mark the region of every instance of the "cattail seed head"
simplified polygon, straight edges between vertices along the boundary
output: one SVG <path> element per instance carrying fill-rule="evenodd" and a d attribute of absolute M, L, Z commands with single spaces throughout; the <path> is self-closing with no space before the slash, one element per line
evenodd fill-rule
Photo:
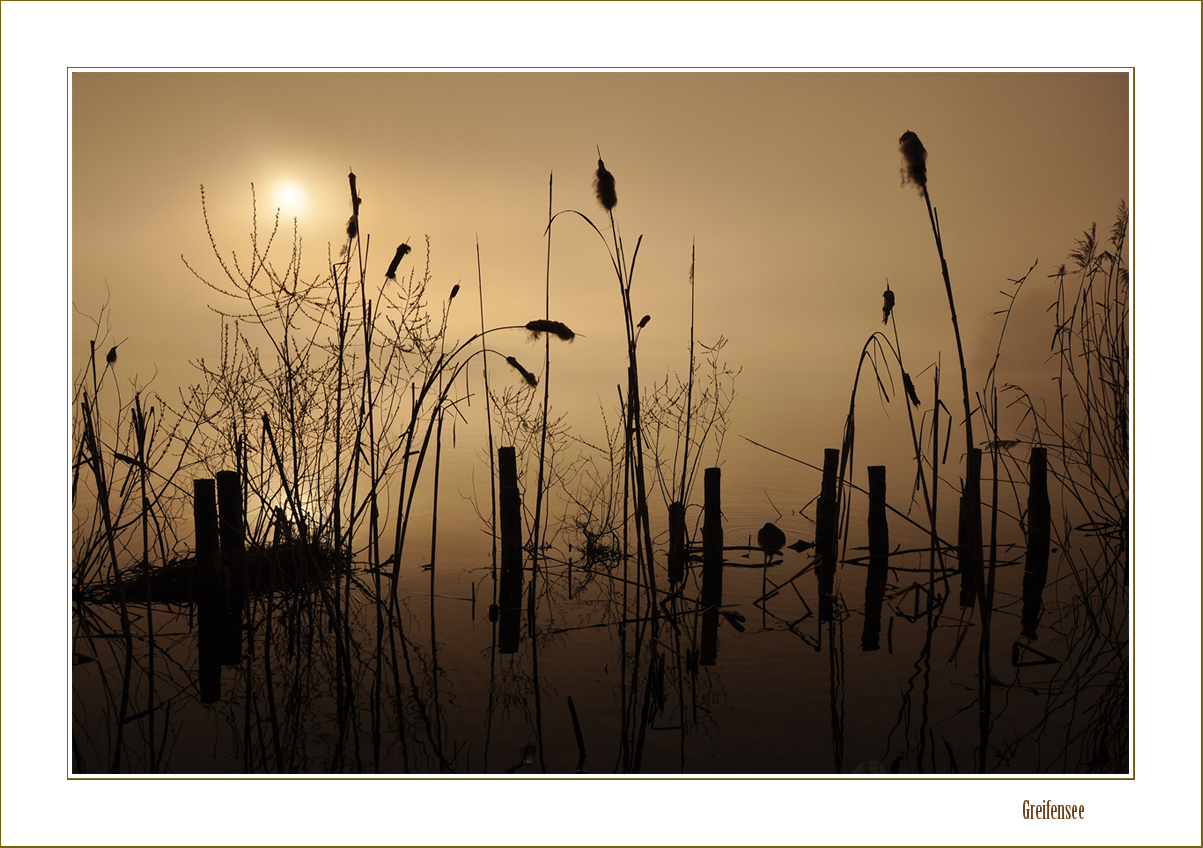
<path fill-rule="evenodd" d="M 887 323 L 895 303 L 895 295 L 889 288 L 888 282 L 887 287 L 883 294 L 883 316 L 882 320 L 883 324 Z"/>
<path fill-rule="evenodd" d="M 410 247 L 406 242 L 398 246 L 394 257 L 390 264 L 386 273 L 386 279 L 395 280 L 396 271 L 400 263 L 406 254 L 410 251 Z"/>
<path fill-rule="evenodd" d="M 531 334 L 532 338 L 537 338 L 543 333 L 549 333 L 564 341 L 570 342 L 574 340 L 575 336 L 574 332 L 564 324 L 560 322 L 547 320 L 534 320 L 526 324 L 525 327 Z"/>
<path fill-rule="evenodd" d="M 451 291 L 449 298 L 449 300 L 453 300 L 456 296 L 460 288 L 460 284 L 456 284 Z"/>
<path fill-rule="evenodd" d="M 519 372 L 523 378 L 532 388 L 537 387 L 537 378 L 523 367 L 513 356 L 507 356 L 506 362 Z"/>
<path fill-rule="evenodd" d="M 605 168 L 603 161 L 599 158 L 594 181 L 594 187 L 599 204 L 609 213 L 617 204 L 617 199 L 614 176 Z"/>
<path fill-rule="evenodd" d="M 357 193 L 356 176 L 353 172 L 349 172 L 348 176 L 350 188 L 352 204 L 352 215 L 349 220 L 347 226 L 347 232 L 348 238 L 353 239 L 357 237 L 358 233 L 358 213 L 361 202 L 361 199 Z"/>
<path fill-rule="evenodd" d="M 918 407 L 920 406 L 920 401 L 918 397 L 913 383 L 909 374 L 904 371 L 903 376 L 904 389 L 913 406 Z"/>
<path fill-rule="evenodd" d="M 351 171 L 348 176 L 349 180 L 351 195 L 353 210 L 353 214 L 357 216 L 361 200 L 361 199 L 357 192 L 356 175 Z"/>
<path fill-rule="evenodd" d="M 900 148 L 905 164 L 901 170 L 903 184 L 912 183 L 919 189 L 921 193 L 926 191 L 927 178 L 926 167 L 926 160 L 927 152 L 919 138 L 914 132 L 908 130 L 899 138 Z"/>

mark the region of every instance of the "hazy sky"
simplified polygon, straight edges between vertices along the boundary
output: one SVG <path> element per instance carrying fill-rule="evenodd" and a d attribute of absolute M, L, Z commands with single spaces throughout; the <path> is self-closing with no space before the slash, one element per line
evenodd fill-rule
<path fill-rule="evenodd" d="M 265 207 L 285 180 L 308 196 L 300 227 L 315 271 L 346 219 L 345 171 L 354 166 L 366 197 L 363 213 L 377 263 L 401 240 L 431 234 L 436 287 L 475 281 L 474 238 L 480 235 L 489 310 L 541 303 L 548 173 L 555 171 L 555 208 L 596 209 L 588 187 L 598 144 L 618 180 L 618 221 L 628 239 L 644 234 L 634 301 L 654 318 L 642 347 L 648 362 L 679 362 L 690 243 L 698 241 L 699 337 L 729 336 L 731 362 L 805 388 L 836 366 L 850 372 L 819 392 L 817 420 L 831 422 L 830 398 L 845 399 L 856 352 L 879 320 L 881 286 L 888 276 L 916 336 L 904 338 L 909 360 L 954 355 L 945 321 L 923 339 L 915 315 L 945 312 L 921 199 L 898 182 L 897 136 L 914 129 L 928 146 L 932 196 L 940 209 L 961 319 L 981 337 L 1001 284 L 1040 257 L 1037 279 L 1052 271 L 1091 220 L 1105 228 L 1128 187 L 1125 94 L 1101 74 L 980 74 L 719 76 L 490 77 L 343 74 L 336 77 L 156 74 L 151 77 L 68 74 L 68 68 L 419 67 L 1135 67 L 1133 238 L 1136 332 L 1136 485 L 1137 559 L 1180 564 L 1182 528 L 1199 527 L 1199 4 L 531 4 L 60 5 L 4 3 L 2 9 L 4 459 L 4 724 L 5 842 L 163 841 L 181 794 L 180 784 L 139 783 L 148 815 L 134 822 L 110 814 L 127 790 L 119 782 L 63 781 L 65 615 L 40 617 L 31 598 L 54 598 L 67 549 L 63 473 L 68 451 L 65 395 L 80 332 L 68 335 L 70 304 L 95 312 L 108 282 L 123 379 L 160 369 L 154 386 L 166 393 L 188 376 L 184 360 L 214 351 L 217 325 L 178 256 L 206 258 L 197 187 L 205 183 L 223 245 L 245 246 L 252 180 Z M 1022 796 L 1094 804 L 1075 841 L 1198 842 L 1198 816 L 1140 816 L 1142 802 L 1198 795 L 1198 653 L 1170 669 L 1198 639 L 1198 569 L 1184 569 L 1172 597 L 1137 592 L 1136 678 L 1147 694 L 1136 714 L 1141 781 L 1006 783 L 941 782 L 946 811 L 930 841 L 965 842 L 960 809 L 1002 842 L 1040 840 L 1019 816 Z M 853 787 L 879 814 L 843 813 L 832 782 L 656 785 L 655 802 L 709 810 L 706 818 L 598 819 L 595 839 L 620 842 L 638 820 L 648 841 L 797 842 L 799 791 L 832 806 L 804 839 L 907 840 L 908 804 L 930 804 L 921 781 Z M 555 230 L 552 309 L 586 336 L 571 348 L 583 369 L 612 342 L 619 302 L 598 242 L 568 225 Z M 538 786 L 546 808 L 523 818 L 523 835 L 491 831 L 514 784 L 457 782 L 451 789 L 476 812 L 470 837 L 406 821 L 423 840 L 563 842 L 582 805 L 580 787 L 558 780 Z M 397 784 L 287 783 L 294 800 L 395 806 Z M 262 841 L 348 841 L 345 818 L 273 817 Z M 762 422 L 779 413 L 781 395 L 743 382 L 740 403 Z M 444 804 L 445 783 L 406 783 L 406 803 Z M 631 799 L 629 784 L 590 782 L 585 797 L 598 804 Z M 228 838 L 229 822 L 199 821 L 190 839 Z M 1179 440 L 1181 462 L 1143 462 Z M 232 811 L 241 834 L 264 817 Z M 48 557 L 42 536 L 63 537 Z M 1179 467 L 1190 479 L 1162 486 Z"/>
<path fill-rule="evenodd" d="M 199 186 L 203 182 L 219 247 L 249 253 L 252 182 L 265 228 L 277 207 L 300 228 L 308 279 L 324 271 L 328 244 L 337 251 L 349 211 L 347 168 L 354 168 L 362 196 L 361 227 L 372 236 L 370 279 L 380 279 L 397 243 L 431 241 L 434 301 L 458 283 L 477 285 L 475 239 L 480 240 L 488 324 L 519 324 L 542 315 L 549 177 L 554 177 L 553 209 L 574 208 L 603 221 L 590 187 L 599 147 L 618 184 L 616 219 L 630 250 L 643 234 L 632 297 L 634 311 L 653 316 L 639 344 L 644 381 L 687 366 L 690 246 L 697 244 L 697 336 L 704 343 L 727 337 L 726 360 L 740 368 L 735 430 L 791 450 L 799 427 L 837 445 L 857 359 L 867 335 L 881 328 L 881 292 L 890 283 L 909 369 L 917 374 L 944 352 L 948 391 L 955 389 L 955 351 L 939 264 L 924 204 L 914 188 L 900 186 L 898 138 L 907 128 L 918 132 L 929 150 L 929 186 L 941 224 L 974 386 L 979 388 L 996 345 L 1003 288 L 1041 259 L 1009 332 L 1006 364 L 1017 383 L 1048 355 L 1050 275 L 1094 220 L 1107 232 L 1119 201 L 1129 202 L 1129 76 L 1123 72 L 883 73 L 301 73 L 76 73 L 72 78 L 72 298 L 79 311 L 92 316 L 109 295 L 115 338 L 123 339 L 118 374 L 146 381 L 157 367 L 160 393 L 196 379 L 185 360 L 217 354 L 219 320 L 205 305 L 224 305 L 182 266 L 181 253 L 199 272 L 220 274 L 202 224 Z M 598 397 L 610 405 L 625 367 L 620 302 L 603 246 L 579 218 L 562 218 L 552 232 L 552 312 L 584 337 L 556 355 L 560 405 L 583 427 L 595 423 Z M 452 332 L 464 338 L 476 328 L 477 311 L 461 308 Z M 73 354 L 84 356 L 91 325 L 76 320 Z M 289 259 L 282 238 L 276 262 Z"/>

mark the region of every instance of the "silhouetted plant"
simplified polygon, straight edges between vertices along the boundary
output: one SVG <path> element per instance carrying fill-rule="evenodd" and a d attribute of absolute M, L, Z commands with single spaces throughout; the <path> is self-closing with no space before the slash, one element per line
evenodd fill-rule
<path fill-rule="evenodd" d="M 642 237 L 638 239 L 628 264 L 622 237 L 614 219 L 613 211 L 617 203 L 614 175 L 605 168 L 599 152 L 598 168 L 593 179 L 596 197 L 609 219 L 610 241 L 590 218 L 577 210 L 567 210 L 579 216 L 596 232 L 606 246 L 619 287 L 622 301 L 627 342 L 628 368 L 627 392 L 624 399 L 625 465 L 624 479 L 629 480 L 633 491 L 637 566 L 646 578 L 649 589 L 654 593 L 656 584 L 652 536 L 647 500 L 647 488 L 644 464 L 643 419 L 640 408 L 641 394 L 638 370 L 637 335 L 639 329 L 633 317 L 631 294 L 634 269 Z M 564 211 L 552 216 L 548 226 L 549 234 L 553 221 Z M 624 520 L 624 551 L 626 545 Z"/>
<path fill-rule="evenodd" d="M 1094 225 L 1075 242 L 1069 270 L 1064 264 L 1052 275 L 1058 291 L 1050 308 L 1056 319 L 1050 347 L 1057 361 L 1057 399 L 1051 410 L 1018 386 L 1005 383 L 1001 388 L 1024 413 L 1016 429 L 1032 443 L 1047 449 L 1050 496 L 1055 494 L 1052 534 L 1062 574 L 1044 589 L 1054 597 L 1045 605 L 1060 606 L 1059 615 L 1047 628 L 1066 654 L 1048 688 L 1048 715 L 1075 708 L 1087 690 L 1098 692 L 1079 731 L 1055 752 L 1050 768 L 1110 773 L 1128 771 L 1129 607 L 1129 513 L 1130 411 L 1129 274 L 1125 253 L 1128 224 L 1127 204 L 1120 202 L 1106 247 L 1100 242 Z M 1059 584 L 1067 580 L 1071 586 L 1067 600 Z M 1043 726 L 1029 732 L 1035 737 Z"/>

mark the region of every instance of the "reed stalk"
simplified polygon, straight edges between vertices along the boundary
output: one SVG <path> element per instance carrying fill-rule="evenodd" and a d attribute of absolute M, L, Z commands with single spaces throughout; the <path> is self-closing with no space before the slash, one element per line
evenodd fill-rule
<path fill-rule="evenodd" d="M 965 418 L 966 456 L 976 447 L 973 432 L 973 413 L 963 346 L 956 310 L 952 285 L 943 247 L 938 215 L 931 201 L 926 170 L 927 152 L 916 134 L 908 130 L 900 139 L 900 147 L 905 161 L 905 181 L 913 183 L 918 188 L 926 206 L 940 263 L 957 349 L 961 380 L 963 405 Z M 978 572 L 982 570 L 982 539 L 980 505 L 980 491 L 975 492 L 970 482 L 966 491 L 971 568 Z M 982 606 L 983 628 L 988 627 L 990 609 Z M 985 596 L 979 596 L 979 602 L 985 603 Z"/>
<path fill-rule="evenodd" d="M 487 426 L 490 478 L 490 532 L 492 548 L 492 579 L 493 585 L 492 604 L 496 606 L 498 589 L 497 580 L 498 557 L 497 552 L 497 483 L 496 452 L 493 434 L 493 421 L 491 396 L 489 386 L 489 371 L 487 357 L 482 356 L 482 366 L 484 386 L 486 422 Z M 483 297 L 483 280 L 480 256 L 479 237 L 476 241 L 476 252 L 478 276 L 478 291 L 480 310 L 480 338 L 482 355 L 485 350 L 485 317 Z"/>
<path fill-rule="evenodd" d="M 550 334 L 544 333 L 545 346 L 544 357 L 542 410 L 540 420 L 540 429 L 539 452 L 534 519 L 531 537 L 532 549 L 532 563 L 537 562 L 538 553 L 542 549 L 541 528 L 542 505 L 544 496 L 544 472 L 547 441 L 547 425 L 550 377 Z M 545 321 L 550 322 L 550 283 L 553 204 L 553 175 L 549 175 L 549 196 L 547 236 L 547 254 L 545 276 Z"/>

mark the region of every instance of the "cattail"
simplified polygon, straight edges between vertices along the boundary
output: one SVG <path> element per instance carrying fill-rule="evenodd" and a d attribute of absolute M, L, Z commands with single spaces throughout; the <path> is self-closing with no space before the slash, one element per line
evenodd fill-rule
<path fill-rule="evenodd" d="M 914 132 L 908 130 L 900 138 L 900 148 L 904 161 L 904 166 L 901 170 L 903 185 L 909 182 L 915 184 L 921 192 L 925 192 L 927 180 L 926 167 L 926 160 L 927 152 L 919 138 Z"/>
<path fill-rule="evenodd" d="M 895 294 L 889 289 L 889 285 L 887 281 L 887 288 L 883 294 L 883 324 L 887 323 L 895 303 Z"/>
<path fill-rule="evenodd" d="M 641 329 L 647 325 L 650 322 L 651 318 L 650 314 L 644 316 L 639 322 L 636 329 Z"/>
<path fill-rule="evenodd" d="M 614 176 L 605 168 L 603 161 L 599 158 L 598 163 L 598 168 L 595 175 L 594 186 L 597 198 L 600 204 L 608 213 L 617 205 L 617 199 Z"/>
<path fill-rule="evenodd" d="M 356 175 L 352 172 L 348 173 L 349 182 L 352 202 L 353 212 L 347 224 L 347 234 L 349 238 L 354 239 L 358 234 L 358 211 L 361 203 L 361 199 L 357 193 L 356 180 Z"/>
<path fill-rule="evenodd" d="M 113 346 L 109 351 L 106 356 L 106 362 L 111 365 L 115 363 L 117 359 L 117 347 Z"/>
<path fill-rule="evenodd" d="M 918 397 L 914 385 L 908 373 L 904 372 L 903 377 L 904 389 L 913 406 L 918 407 L 920 406 L 920 401 Z"/>
<path fill-rule="evenodd" d="M 563 341 L 572 342 L 575 337 L 575 333 L 563 323 L 555 321 L 543 320 L 534 320 L 526 324 L 525 327 L 531 334 L 533 338 L 538 338 L 541 333 L 549 333 L 554 335 Z"/>
<path fill-rule="evenodd" d="M 459 284 L 456 284 L 451 291 L 449 298 L 449 301 L 454 299 L 458 292 L 460 288 Z"/>
<path fill-rule="evenodd" d="M 525 381 L 533 388 L 537 386 L 537 380 L 535 376 L 528 371 L 512 356 L 507 356 L 506 361 L 521 374 Z"/>
<path fill-rule="evenodd" d="M 406 254 L 410 251 L 410 247 L 406 242 L 398 246 L 394 257 L 390 264 L 386 273 L 386 279 L 395 280 L 396 271 L 400 263 Z"/>

